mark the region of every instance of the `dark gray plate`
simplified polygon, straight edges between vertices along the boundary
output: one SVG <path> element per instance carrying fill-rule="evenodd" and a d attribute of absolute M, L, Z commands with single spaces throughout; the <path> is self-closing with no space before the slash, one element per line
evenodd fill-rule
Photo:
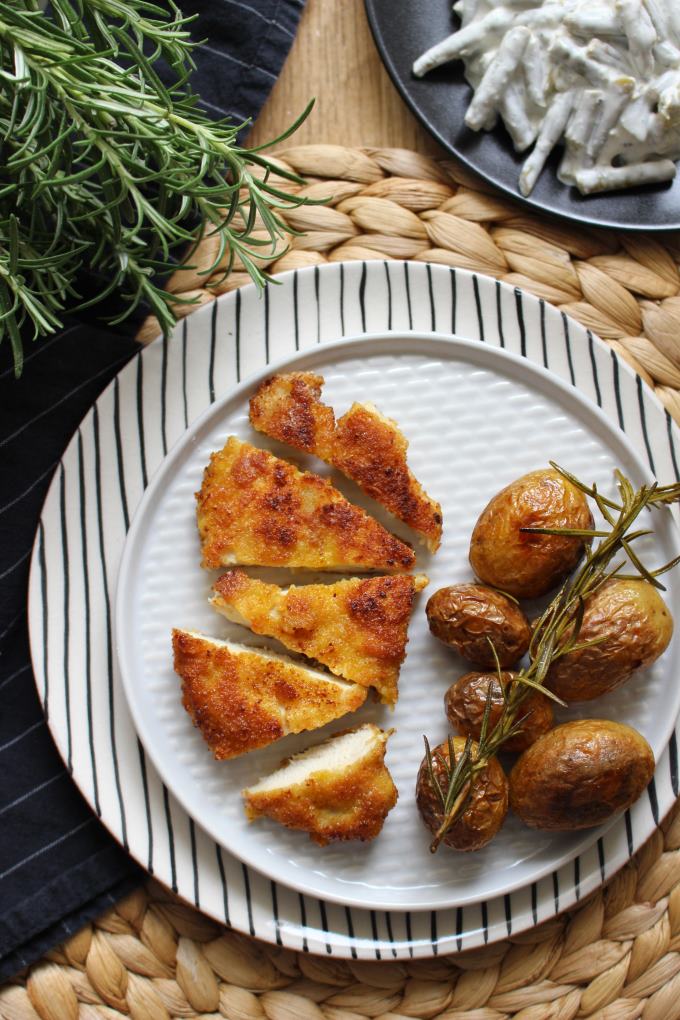
<path fill-rule="evenodd" d="M 529 199 L 524 199 L 519 192 L 517 182 L 523 158 L 514 153 L 510 140 L 502 126 L 491 132 L 474 133 L 465 127 L 463 118 L 472 92 L 463 77 L 462 62 L 450 63 L 419 80 L 412 75 L 412 64 L 420 54 L 457 28 L 459 20 L 451 13 L 451 0 L 365 0 L 370 24 L 382 59 L 396 86 L 417 117 L 442 145 L 479 175 L 528 207 L 596 226 L 658 231 L 680 229 L 680 176 L 667 184 L 627 190 L 604 195 L 585 197 L 556 180 L 555 169 L 560 156 L 555 155 L 546 167 Z"/>

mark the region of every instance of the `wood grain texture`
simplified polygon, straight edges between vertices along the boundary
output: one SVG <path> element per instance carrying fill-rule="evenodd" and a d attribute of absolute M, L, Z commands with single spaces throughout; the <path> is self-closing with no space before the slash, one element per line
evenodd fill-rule
<path fill-rule="evenodd" d="M 445 155 L 437 143 L 424 131 L 398 94 L 382 64 L 367 21 L 363 0 L 307 0 L 296 38 L 282 72 L 249 137 L 249 143 L 259 145 L 276 136 L 298 116 L 312 97 L 316 97 L 316 104 L 310 116 L 295 135 L 292 144 L 327 142 L 350 146 L 398 146 L 437 156 Z"/>

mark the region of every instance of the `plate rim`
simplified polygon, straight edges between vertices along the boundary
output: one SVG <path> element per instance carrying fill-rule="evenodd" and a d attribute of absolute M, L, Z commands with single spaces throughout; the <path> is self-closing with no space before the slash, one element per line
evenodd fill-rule
<path fill-rule="evenodd" d="M 608 835 L 608 857 L 584 855 L 585 873 L 554 874 L 552 888 L 526 887 L 512 912 L 511 897 L 483 904 L 481 919 L 465 918 L 461 907 L 453 918 L 445 912 L 431 912 L 429 924 L 411 925 L 410 913 L 398 912 L 390 925 L 388 913 L 356 910 L 353 918 L 328 920 L 321 901 L 293 903 L 282 885 L 279 905 L 251 899 L 246 866 L 242 874 L 232 866 L 231 857 L 206 860 L 207 879 L 218 889 L 221 878 L 224 904 L 199 898 L 195 865 L 192 884 L 189 854 L 196 855 L 191 816 L 172 816 L 166 802 L 166 824 L 157 820 L 160 846 L 147 856 L 141 836 L 133 852 L 117 819 L 115 806 L 108 809 L 107 830 L 147 871 L 220 923 L 271 943 L 299 951 L 325 953 L 344 959 L 415 959 L 482 946 L 526 930 L 577 906 L 584 898 L 613 877 L 646 842 L 679 795 L 678 748 L 680 733 L 677 728 L 664 755 L 663 804 L 651 799 L 640 819 L 639 833 L 619 822 L 618 832 Z M 433 290 L 427 303 L 427 289 L 434 283 L 450 293 L 458 287 L 500 288 L 503 292 L 557 317 L 560 311 L 528 293 L 478 273 L 406 260 L 396 263 L 381 261 L 338 263 L 289 271 L 277 277 L 283 291 L 307 284 L 313 302 L 319 272 L 342 287 L 343 277 L 360 291 L 368 275 L 370 287 L 374 268 L 382 269 L 389 280 L 399 272 L 396 283 L 403 297 L 404 287 L 417 280 L 425 297 L 414 297 L 414 315 L 434 315 Z M 654 411 L 654 446 L 647 445 L 648 462 L 664 460 L 677 478 L 680 474 L 676 452 L 680 431 L 664 407 L 627 363 L 589 330 L 562 313 L 566 337 L 570 326 L 578 333 L 578 342 L 590 347 L 593 392 L 590 402 L 602 406 L 595 368 L 595 351 L 602 370 L 608 360 L 607 378 L 618 394 L 619 378 L 633 401 L 639 402 L 641 414 L 618 418 L 623 431 L 629 434 L 633 420 L 634 447 L 642 452 L 646 433 L 643 408 Z M 58 466 L 46 494 L 31 558 L 28 597 L 30 647 L 38 696 L 44 706 L 47 676 L 35 667 L 41 654 L 43 613 L 39 611 L 41 530 L 50 501 L 58 497 Z M 159 371 L 163 340 L 160 336 L 122 368 L 83 417 L 63 453 L 60 465 L 73 448 L 80 429 L 133 365 L 155 364 Z M 218 306 L 252 297 L 256 288 L 251 284 L 198 309 L 191 318 L 197 333 L 210 332 L 210 316 L 216 317 Z M 96 807 L 86 776 L 72 775 L 89 805 Z M 52 715 L 48 720 L 60 756 L 66 761 L 63 733 L 55 732 Z M 551 358 L 550 372 L 567 381 L 566 365 L 555 365 Z M 173 827 L 179 844 L 177 873 L 172 855 Z M 530 349 L 523 356 L 531 364 L 540 364 L 540 353 Z M 170 340 L 180 344 L 180 331 L 186 337 L 186 319 Z M 616 413 L 609 397 L 607 414 L 615 423 Z M 479 321 L 479 342 L 485 341 Z M 578 385 L 569 364 L 574 389 Z M 337 334 L 344 329 L 338 320 Z M 227 906 L 227 877 L 230 901 Z"/>
<path fill-rule="evenodd" d="M 595 229 L 626 231 L 637 234 L 648 232 L 659 235 L 677 232 L 680 227 L 680 213 L 676 223 L 622 223 L 614 219 L 594 219 L 586 214 L 571 213 L 553 206 L 547 206 L 489 176 L 464 154 L 459 151 L 423 112 L 400 77 L 391 54 L 385 43 L 378 21 L 377 4 L 381 0 L 364 0 L 368 23 L 382 64 L 387 71 L 392 83 L 411 112 L 437 143 L 460 162 L 481 181 L 485 182 L 535 215 L 549 215 L 571 224 L 580 224 Z"/>
<path fill-rule="evenodd" d="M 226 851 L 255 869 L 265 877 L 302 893 L 344 906 L 391 911 L 424 912 L 470 906 L 512 893 L 561 869 L 589 850 L 605 832 L 622 817 L 623 811 L 597 828 L 584 830 L 583 836 L 567 854 L 550 863 L 544 864 L 527 879 L 519 878 L 485 895 L 473 892 L 442 901 L 420 897 L 418 902 L 389 903 L 367 902 L 361 899 L 362 886 L 348 883 L 346 895 L 305 883 L 302 872 L 292 871 L 284 877 L 266 869 L 247 857 L 248 848 L 226 843 L 210 818 L 196 817 L 192 812 L 189 791 L 183 787 L 179 792 L 173 782 L 160 740 L 153 736 L 153 720 L 147 718 L 140 700 L 129 648 L 125 641 L 128 599 L 135 586 L 136 559 L 149 512 L 180 461 L 182 469 L 207 426 L 217 423 L 231 405 L 243 404 L 259 384 L 278 371 L 312 371 L 317 362 L 340 361 L 360 356 L 365 344 L 371 345 L 368 357 L 389 353 L 436 355 L 436 350 L 451 351 L 453 361 L 457 350 L 470 352 L 468 362 L 480 367 L 509 364 L 515 376 L 528 376 L 530 387 L 539 386 L 538 380 L 567 406 L 580 408 L 589 428 L 594 420 L 606 431 L 607 440 L 613 445 L 617 441 L 632 460 L 638 473 L 648 481 L 653 479 L 652 473 L 624 431 L 617 428 L 601 409 L 576 388 L 542 366 L 506 349 L 489 346 L 457 335 L 413 330 L 404 332 L 354 334 L 313 349 L 302 350 L 270 364 L 245 378 L 206 408 L 178 438 L 156 469 L 131 519 L 118 568 L 112 624 L 114 643 L 122 684 L 135 728 L 155 768 L 170 791 L 188 814 Z M 680 685 L 662 735 L 653 749 L 657 761 L 667 747 L 680 713 Z M 676 524 L 673 529 L 677 547 L 680 541 Z M 306 734 L 313 745 L 315 730 Z M 257 860 L 266 862 L 266 854 Z"/>

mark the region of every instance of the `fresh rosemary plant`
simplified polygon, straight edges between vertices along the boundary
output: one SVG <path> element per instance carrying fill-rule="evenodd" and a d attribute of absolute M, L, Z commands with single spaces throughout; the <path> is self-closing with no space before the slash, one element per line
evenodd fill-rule
<path fill-rule="evenodd" d="M 449 762 L 443 754 L 436 757 L 444 782 L 438 780 L 428 739 L 424 737 L 429 780 L 440 804 L 443 820 L 430 845 L 430 849 L 434 854 L 449 830 L 466 809 L 475 777 L 501 749 L 507 740 L 521 730 L 523 721 L 522 704 L 531 692 L 536 690 L 563 704 L 544 684 L 550 666 L 561 656 L 594 642 L 577 642 L 586 599 L 610 578 L 642 577 L 656 587 L 665 590 L 658 577 L 680 563 L 680 556 L 658 569 L 649 570 L 632 548 L 632 542 L 652 533 L 643 529 L 633 530 L 636 521 L 644 509 L 680 501 L 680 483 L 662 487 L 656 483 L 636 489 L 620 471 L 616 472 L 619 503 L 606 498 L 593 486 L 588 486 L 551 461 L 551 466 L 594 501 L 606 523 L 608 529 L 594 530 L 526 528 L 527 533 L 570 535 L 598 541 L 592 546 L 587 546 L 584 561 L 575 575 L 566 582 L 548 606 L 535 626 L 529 651 L 530 663 L 517 673 L 510 685 L 503 689 L 504 703 L 500 718 L 493 728 L 489 728 L 492 690 L 490 685 L 477 748 L 473 750 L 473 742 L 470 737 L 456 760 L 452 738 L 448 742 Z M 623 574 L 624 560 L 612 567 L 612 561 L 621 554 L 626 554 L 636 573 L 631 575 Z M 500 683 L 500 666 L 496 660 Z"/>
<path fill-rule="evenodd" d="M 49 335 L 60 327 L 66 306 L 80 310 L 119 291 L 122 310 L 108 321 L 120 322 L 144 300 L 167 333 L 175 321 L 174 307 L 181 299 L 159 287 L 158 278 L 178 266 L 172 255 L 182 248 L 186 267 L 198 242 L 209 233 L 218 237 L 213 265 L 206 270 L 207 277 L 218 268 L 227 274 L 236 254 L 257 284 L 265 282 L 259 263 L 276 256 L 284 224 L 278 211 L 305 201 L 282 192 L 270 179 L 271 172 L 299 181 L 276 167 L 257 149 L 242 148 L 236 136 L 245 125 L 207 118 L 187 83 L 193 64 L 188 22 L 171 0 L 51 0 L 47 12 L 40 9 L 39 0 L 0 0 L 0 340 L 9 337 L 17 376 L 23 367 L 22 338 Z M 83 302 L 77 283 L 84 268 L 99 282 L 97 294 Z M 160 62 L 172 72 L 173 84 L 165 86 L 158 72 Z M 289 137 L 309 110 L 272 144 Z"/>

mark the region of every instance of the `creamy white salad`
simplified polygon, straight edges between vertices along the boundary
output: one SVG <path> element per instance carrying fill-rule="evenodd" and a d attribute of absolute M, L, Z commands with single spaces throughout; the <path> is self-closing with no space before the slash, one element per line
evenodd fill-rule
<path fill-rule="evenodd" d="M 475 131 L 492 129 L 500 116 L 518 152 L 529 152 L 520 174 L 520 193 L 529 196 L 551 152 L 559 143 L 564 147 L 557 177 L 585 194 L 667 181 L 676 175 L 675 159 L 680 159 L 680 0 L 504 0 L 459 0 L 453 6 L 461 21 L 460 29 L 422 55 L 412 69 L 418 77 L 451 60 L 462 60 L 473 92 L 464 123 Z"/>

